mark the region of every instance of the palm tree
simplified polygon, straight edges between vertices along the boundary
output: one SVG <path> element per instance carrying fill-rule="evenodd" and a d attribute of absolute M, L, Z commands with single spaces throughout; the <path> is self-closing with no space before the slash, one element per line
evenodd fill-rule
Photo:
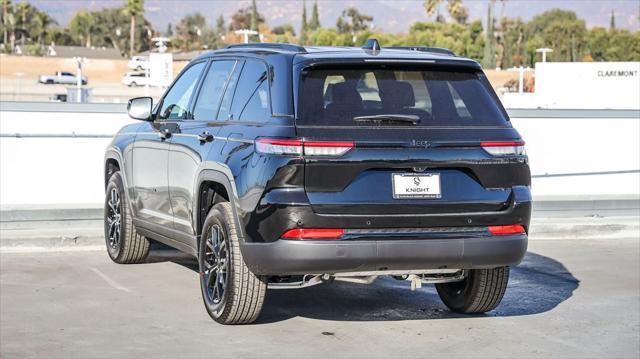
<path fill-rule="evenodd" d="M 447 5 L 447 10 L 452 18 L 458 23 L 465 24 L 468 18 L 468 12 L 466 8 L 462 3 L 462 0 L 448 0 Z"/>
<path fill-rule="evenodd" d="M 136 21 L 136 16 L 143 14 L 144 10 L 144 0 L 126 0 L 125 13 L 130 16 L 131 20 L 130 25 L 130 55 L 134 54 L 135 31 Z"/>
<path fill-rule="evenodd" d="M 32 23 L 33 28 L 35 33 L 37 34 L 38 42 L 42 47 L 43 45 L 44 39 L 47 34 L 47 28 L 52 25 L 57 24 L 57 22 L 46 13 L 42 11 L 37 11 L 34 16 Z"/>
<path fill-rule="evenodd" d="M 96 31 L 98 27 L 95 17 L 90 13 L 85 10 L 79 10 L 73 17 L 70 21 L 69 26 L 72 34 L 80 38 L 80 41 L 83 42 L 86 47 L 91 47 L 91 38 L 92 34 Z"/>
<path fill-rule="evenodd" d="M 19 27 L 21 34 L 20 40 L 21 42 L 21 46 L 24 46 L 25 42 L 25 37 L 28 32 L 27 27 L 28 24 L 27 19 L 28 16 L 31 12 L 33 8 L 29 3 L 25 2 L 17 3 L 16 9 L 16 13 L 20 21 Z"/>
<path fill-rule="evenodd" d="M 441 21 L 442 19 L 440 13 L 440 3 L 444 0 L 425 0 L 423 5 L 425 10 L 427 14 L 427 16 L 431 17 L 435 12 L 436 14 L 436 21 Z"/>
<path fill-rule="evenodd" d="M 9 26 L 8 21 L 9 11 L 13 11 L 10 0 L 0 0 L 0 3 L 2 3 L 2 15 L 3 39 L 3 43 L 6 47 L 6 44 L 8 40 L 8 28 Z"/>

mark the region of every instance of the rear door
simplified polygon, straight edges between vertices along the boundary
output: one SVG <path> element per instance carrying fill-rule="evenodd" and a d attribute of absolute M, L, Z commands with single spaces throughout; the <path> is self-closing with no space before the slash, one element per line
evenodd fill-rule
<path fill-rule="evenodd" d="M 520 152 L 521 139 L 498 102 L 482 73 L 474 69 L 361 66 L 357 67 L 330 67 L 310 70 L 302 73 L 299 88 L 296 128 L 298 136 L 307 141 L 345 141 L 353 144 L 353 148 L 341 156 L 306 156 L 305 173 L 305 189 L 315 212 L 327 214 L 435 214 L 498 211 L 509 206 L 512 185 L 529 185 L 529 172 L 525 157 Z M 492 147 L 497 145 L 515 151 L 510 155 L 491 155 Z"/>
<path fill-rule="evenodd" d="M 177 132 L 172 136 L 169 154 L 168 177 L 169 191 L 174 220 L 173 226 L 177 230 L 192 235 L 196 233 L 192 222 L 193 214 L 198 209 L 194 207 L 194 198 L 198 195 L 194 191 L 194 181 L 197 177 L 200 167 L 213 147 L 222 145 L 213 140 L 219 129 L 219 108 L 225 89 L 232 91 L 237 79 L 237 62 L 233 60 L 213 60 L 209 66 L 196 99 L 193 111 L 188 117 L 177 123 Z"/>

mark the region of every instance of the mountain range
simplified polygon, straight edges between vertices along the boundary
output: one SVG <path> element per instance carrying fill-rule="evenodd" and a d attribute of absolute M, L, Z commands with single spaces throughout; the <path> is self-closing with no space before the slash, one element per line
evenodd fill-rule
<path fill-rule="evenodd" d="M 608 27 L 613 10 L 617 27 L 636 31 L 640 30 L 640 0 L 566 0 L 562 1 L 540 0 L 509 0 L 495 2 L 495 10 L 496 16 L 518 17 L 527 20 L 549 9 L 558 8 L 575 11 L 579 17 L 585 20 L 588 27 L 601 26 Z M 321 23 L 325 27 L 334 27 L 343 9 L 353 6 L 358 8 L 361 13 L 373 16 L 373 25 L 378 29 L 391 32 L 405 32 L 413 22 L 429 20 L 424 10 L 422 0 L 318 0 L 318 5 Z M 145 0 L 145 15 L 157 30 L 164 31 L 169 23 L 175 25 L 184 16 L 198 11 L 204 14 L 210 24 L 214 24 L 217 17 L 222 14 L 228 23 L 233 13 L 239 8 L 250 6 L 251 0 Z M 125 0 L 27 0 L 33 5 L 48 12 L 61 25 L 66 25 L 75 12 L 81 9 L 96 10 L 105 7 L 122 6 Z M 270 27 L 289 23 L 299 30 L 303 4 L 303 0 L 257 0 L 258 9 L 265 17 Z M 467 0 L 462 3 L 469 9 L 469 20 L 486 19 L 488 0 Z M 313 0 L 307 0 L 307 16 L 310 17 Z M 442 1 L 441 13 L 446 15 L 446 2 Z"/>

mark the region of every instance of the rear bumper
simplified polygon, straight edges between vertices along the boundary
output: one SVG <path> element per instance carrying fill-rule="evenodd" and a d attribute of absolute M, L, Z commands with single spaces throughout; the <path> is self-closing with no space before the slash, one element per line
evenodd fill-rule
<path fill-rule="evenodd" d="M 518 265 L 526 253 L 528 240 L 526 235 L 503 236 L 457 239 L 411 239 L 319 241 L 281 240 L 268 243 L 243 243 L 241 249 L 245 262 L 254 273 L 264 275 L 329 274 L 344 272 L 386 270 L 411 270 L 449 268 L 458 269 L 476 269 Z"/>

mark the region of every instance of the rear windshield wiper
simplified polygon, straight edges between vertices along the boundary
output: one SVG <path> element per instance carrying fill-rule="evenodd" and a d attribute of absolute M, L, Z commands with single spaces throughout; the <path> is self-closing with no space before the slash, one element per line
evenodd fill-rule
<path fill-rule="evenodd" d="M 419 116 L 415 115 L 391 114 L 377 114 L 379 115 L 358 116 L 353 118 L 353 121 L 358 122 L 376 122 L 389 121 L 393 122 L 394 121 L 408 123 L 414 125 L 418 123 L 420 119 Z"/>

